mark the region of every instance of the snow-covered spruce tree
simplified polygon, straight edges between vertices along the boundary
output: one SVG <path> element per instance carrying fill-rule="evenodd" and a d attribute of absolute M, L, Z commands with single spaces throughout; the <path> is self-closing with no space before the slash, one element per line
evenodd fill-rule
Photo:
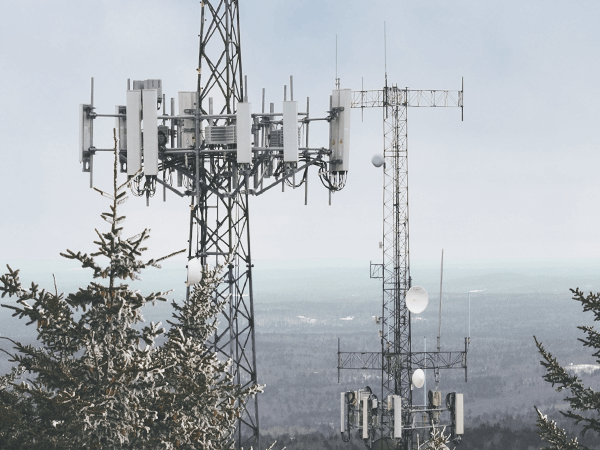
<path fill-rule="evenodd" d="M 433 429 L 428 439 L 422 443 L 417 443 L 418 450 L 447 450 L 448 448 L 447 444 L 451 441 L 449 436 L 445 434 L 445 427 L 441 429 L 437 428 Z"/>
<path fill-rule="evenodd" d="M 586 387 L 576 375 L 568 372 L 560 365 L 555 357 L 545 349 L 541 342 L 534 336 L 534 340 L 543 359 L 540 363 L 546 370 L 544 380 L 550 383 L 559 392 L 565 389 L 571 393 L 564 398 L 569 405 L 568 411 L 560 411 L 563 416 L 574 421 L 575 425 L 582 425 L 582 430 L 584 434 L 590 431 L 600 435 L 600 393 Z M 558 426 L 556 422 L 550 419 L 535 407 L 538 417 L 537 421 L 538 433 L 542 439 L 551 445 L 545 449 L 552 450 L 587 450 L 587 448 L 578 442 L 577 438 L 570 438 L 564 430 Z M 574 294 L 573 299 L 581 303 L 584 312 L 591 311 L 594 315 L 594 321 L 600 321 L 600 293 L 590 293 L 586 296 L 582 291 L 576 289 L 570 291 Z M 600 333 L 591 326 L 580 326 L 576 327 L 585 333 L 585 337 L 578 339 L 585 347 L 590 347 L 596 360 L 600 364 Z"/>
<path fill-rule="evenodd" d="M 217 328 L 216 316 L 222 309 L 225 303 L 216 301 L 215 290 L 220 281 L 221 267 L 210 270 L 206 270 L 200 283 L 194 286 L 188 299 L 180 305 L 173 301 L 174 319 L 168 323 L 172 326 L 167 333 L 167 340 L 155 355 L 164 362 L 166 368 L 163 374 L 166 389 L 161 389 L 156 399 L 156 408 L 159 412 L 160 424 L 152 430 L 164 448 L 218 450 L 230 448 L 233 444 L 232 435 L 247 397 L 262 391 L 262 386 L 255 385 L 243 390 L 232 382 L 233 378 L 230 374 L 231 361 L 222 362 L 206 346 L 207 339 L 214 334 Z"/>
<path fill-rule="evenodd" d="M 19 394 L 13 386 L 14 381 L 24 373 L 23 368 L 13 367 L 10 373 L 0 376 L 0 448 L 5 449 L 19 449 L 23 447 L 19 444 L 24 441 L 23 435 L 31 432 L 31 428 L 36 425 L 28 419 L 33 418 L 33 403 L 30 397 L 26 397 Z"/>
<path fill-rule="evenodd" d="M 61 256 L 81 262 L 81 267 L 92 269 L 93 280 L 87 287 L 66 296 L 41 289 L 34 283 L 27 289 L 21 285 L 18 270 L 11 270 L 0 278 L 0 294 L 17 297 L 16 305 L 2 305 L 13 310 L 15 316 L 37 326 L 39 348 L 13 341 L 14 353 L 8 353 L 16 366 L 13 373 L 0 377 L 1 418 L 9 418 L 0 422 L 0 448 L 81 449 L 139 449 L 174 448 L 189 443 L 185 448 L 213 449 L 202 431 L 205 424 L 221 429 L 220 435 L 210 430 L 210 436 L 223 439 L 231 433 L 231 416 L 239 413 L 237 409 L 223 406 L 238 396 L 243 401 L 245 396 L 256 392 L 257 388 L 241 390 L 230 385 L 226 364 L 219 363 L 199 342 L 212 328 L 213 316 L 221 305 L 212 305 L 209 290 L 216 284 L 205 282 L 190 299 L 206 306 L 195 307 L 188 303 L 176 308 L 180 315 L 195 311 L 197 315 L 189 320 L 178 316 L 162 350 L 154 342 L 164 331 L 159 324 L 151 324 L 140 330 L 134 326 L 142 321 L 141 309 L 146 303 L 165 299 L 165 292 L 144 295 L 130 289 L 123 281 L 138 279 L 140 271 L 149 266 L 159 267 L 158 260 L 140 261 L 144 243 L 149 236 L 149 230 L 127 239 L 121 237 L 123 217 L 116 210 L 126 199 L 126 184 L 117 187 L 117 155 L 115 150 L 113 194 L 99 193 L 111 199 L 110 212 L 100 215 L 110 226 L 109 232 L 101 233 L 96 230 L 98 250 L 90 255 L 69 250 Z M 200 403 L 204 398 L 214 406 L 197 409 L 184 401 L 189 396 Z M 201 367 L 205 369 L 203 374 L 193 373 Z M 21 377 L 27 377 L 22 383 L 14 382 Z M 105 259 L 106 265 L 101 265 L 98 259 Z"/>

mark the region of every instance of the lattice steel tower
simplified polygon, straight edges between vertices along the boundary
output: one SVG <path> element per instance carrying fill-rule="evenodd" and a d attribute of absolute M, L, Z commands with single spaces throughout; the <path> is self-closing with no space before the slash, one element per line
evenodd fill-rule
<path fill-rule="evenodd" d="M 256 363 L 250 238 L 249 197 L 259 195 L 278 185 L 296 188 L 304 185 L 306 198 L 308 170 L 311 166 L 318 168 L 319 179 L 330 192 L 341 190 L 345 185 L 349 161 L 351 93 L 350 89 L 334 89 L 329 100 L 330 108 L 326 117 L 310 118 L 308 98 L 305 112 L 300 112 L 293 96 L 293 78 L 286 87 L 280 113 L 273 102 L 265 112 L 265 92 L 263 88 L 261 112 L 255 113 L 248 101 L 246 81 L 242 71 L 239 8 L 238 0 L 205 0 L 201 2 L 200 41 L 197 88 L 195 92 L 178 92 L 178 113 L 173 97 L 170 103 L 170 114 L 165 113 L 166 101 L 161 80 L 128 81 L 126 105 L 117 106 L 114 114 L 97 114 L 93 104 L 93 80 L 91 103 L 80 105 L 80 132 L 79 153 L 84 172 L 90 172 L 90 186 L 94 154 L 108 149 L 95 148 L 93 140 L 93 122 L 100 117 L 115 117 L 117 122 L 121 171 L 126 172 L 132 181 L 134 194 L 146 197 L 147 203 L 159 186 L 177 195 L 190 198 L 190 223 L 188 257 L 188 284 L 195 284 L 207 266 L 226 264 L 225 280 L 218 288 L 215 300 L 226 300 L 227 304 L 218 332 L 212 339 L 213 348 L 222 356 L 233 360 L 232 371 L 236 384 L 246 387 L 258 382 Z M 236 431 L 237 448 L 259 447 L 258 397 L 246 403 Z M 309 126 L 313 120 L 328 124 L 330 139 L 324 147 L 309 147 Z"/>
<path fill-rule="evenodd" d="M 220 151 L 216 153 L 196 153 L 196 183 L 191 212 L 189 258 L 197 257 L 202 266 L 221 264 L 228 261 L 226 280 L 218 289 L 219 298 L 229 300 L 224 320 L 213 341 L 214 348 L 225 357 L 234 359 L 234 382 L 244 387 L 257 383 L 252 280 L 252 267 L 250 247 L 250 235 L 248 189 L 236 189 L 232 173 L 237 172 L 236 159 L 228 158 Z M 215 106 L 217 115 L 233 115 L 236 111 L 236 105 L 244 101 L 244 92 L 241 51 L 239 9 L 238 0 L 220 0 L 216 2 L 206 1 L 201 4 L 199 58 L 197 91 L 199 95 L 198 110 L 203 115 L 213 115 Z M 236 431 L 238 447 L 259 446 L 259 432 L 258 395 L 249 399 Z M 229 127 L 233 122 L 230 117 L 216 117 L 207 121 L 211 126 Z M 235 195 L 222 195 L 223 192 L 235 192 Z M 195 121 L 197 127 L 203 122 Z M 196 129 L 197 136 L 201 130 Z"/>
<path fill-rule="evenodd" d="M 408 175 L 407 118 L 408 107 L 463 107 L 463 91 L 431 90 L 409 90 L 387 85 L 387 74 L 386 84 L 382 90 L 354 91 L 352 108 L 367 108 L 378 107 L 383 109 L 384 135 L 384 154 L 374 156 L 373 163 L 378 167 L 383 165 L 383 264 L 371 264 L 371 277 L 382 279 L 382 316 L 377 319 L 380 326 L 381 352 L 343 352 L 338 349 L 338 379 L 340 369 L 376 370 L 381 373 L 381 400 L 369 389 L 341 393 L 341 430 L 343 439 L 349 439 L 351 430 L 358 429 L 367 447 L 390 448 L 412 450 L 417 444 L 413 438 L 418 431 L 434 429 L 439 422 L 439 415 L 442 411 L 441 400 L 434 399 L 432 404 L 417 406 L 413 404 L 412 391 L 412 377 L 416 370 L 435 370 L 437 379 L 439 369 L 459 368 L 467 370 L 466 351 L 442 352 L 438 344 L 437 352 L 413 352 L 411 346 L 411 314 L 407 306 L 407 293 L 411 287 L 409 240 Z"/>

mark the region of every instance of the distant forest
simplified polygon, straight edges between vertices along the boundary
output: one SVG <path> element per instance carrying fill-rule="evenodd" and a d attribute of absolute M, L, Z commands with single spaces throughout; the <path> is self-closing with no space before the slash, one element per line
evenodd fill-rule
<path fill-rule="evenodd" d="M 462 442 L 455 448 L 459 450 L 538 450 L 544 447 L 544 443 L 537 433 L 535 427 L 523 428 L 512 417 L 506 417 L 495 423 L 489 423 L 479 424 L 471 428 L 466 429 Z M 308 433 L 291 435 L 287 434 L 280 435 L 262 434 L 261 439 L 261 447 L 267 447 L 275 441 L 274 450 L 280 450 L 284 448 L 288 450 L 366 450 L 365 446 L 360 438 L 354 437 L 348 444 L 342 441 L 339 434 L 332 431 L 322 429 Z M 578 436 L 578 441 L 589 448 L 600 448 L 600 440 L 590 435 Z M 576 431 L 570 428 L 570 432 L 577 433 Z"/>
<path fill-rule="evenodd" d="M 339 436 L 339 392 L 371 386 L 376 394 L 381 384 L 380 372 L 374 371 L 341 371 L 338 384 L 337 357 L 338 337 L 343 351 L 379 351 L 380 345 L 373 316 L 381 315 L 380 286 L 363 273 L 355 271 L 321 270 L 291 281 L 276 271 L 257 275 L 255 310 L 257 370 L 259 383 L 266 384 L 265 392 L 259 396 L 261 447 L 277 440 L 276 449 L 363 449 L 363 442 L 356 438 L 346 445 Z M 468 383 L 464 382 L 464 370 L 441 372 L 440 388 L 444 394 L 452 391 L 465 393 L 465 435 L 458 449 L 471 450 L 501 449 L 526 450 L 541 447 L 535 429 L 534 405 L 557 419 L 561 427 L 568 424 L 556 413 L 563 405 L 564 392 L 558 393 L 542 379 L 543 370 L 533 339 L 535 334 L 562 364 L 595 364 L 596 360 L 576 341 L 580 334 L 576 326 L 591 324 L 591 320 L 571 298 L 570 292 L 497 293 L 484 291 L 471 298 L 471 344 L 468 355 Z M 444 293 L 442 332 L 442 350 L 463 350 L 468 328 L 468 305 L 465 293 Z M 429 350 L 434 349 L 438 326 L 436 294 L 430 292 L 431 304 L 425 312 L 412 318 L 413 350 L 422 351 L 426 343 Z M 0 308 L 1 334 L 35 344 L 35 326 L 26 328 L 4 308 Z M 160 304 L 143 312 L 147 321 L 164 321 L 170 317 L 170 305 Z M 71 291 L 81 283 L 66 272 L 58 274 L 59 290 Z M 172 287 L 172 278 L 167 271 L 163 279 L 153 275 L 145 289 L 157 289 Z M 586 384 L 597 391 L 600 387 L 600 371 L 582 375 Z M 415 403 L 423 403 L 423 388 L 412 392 Z M 0 354 L 0 370 L 5 374 L 11 364 Z M 579 440 L 592 442 L 589 448 L 600 448 L 600 443 L 591 435 Z M 436 385 L 430 373 L 427 380 L 428 390 Z M 53 273 L 44 267 L 44 273 Z"/>
<path fill-rule="evenodd" d="M 485 424 L 466 431 L 463 441 L 458 445 L 457 450 L 539 450 L 543 444 L 536 432 L 532 430 L 514 430 L 500 424 Z M 261 436 L 261 448 L 276 442 L 273 450 L 280 450 L 284 448 L 288 450 L 365 450 L 365 446 L 361 440 L 357 438 L 353 439 L 348 443 L 343 442 L 338 434 L 331 432 L 316 431 L 306 434 L 297 434 L 293 436 L 286 434 L 278 436 L 267 435 Z"/>

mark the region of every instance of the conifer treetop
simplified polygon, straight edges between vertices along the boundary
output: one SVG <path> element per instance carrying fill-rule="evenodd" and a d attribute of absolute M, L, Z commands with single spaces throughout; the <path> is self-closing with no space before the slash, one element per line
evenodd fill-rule
<path fill-rule="evenodd" d="M 142 295 L 121 281 L 138 279 L 141 270 L 149 266 L 160 267 L 159 262 L 164 259 L 143 261 L 139 258 L 146 249 L 143 244 L 150 234 L 148 228 L 131 238 L 121 239 L 124 216 L 119 216 L 118 207 L 128 199 L 125 190 L 127 183 L 117 186 L 117 142 L 115 136 L 115 153 L 112 194 L 95 189 L 111 201 L 110 211 L 100 215 L 111 227 L 106 233 L 96 230 L 98 250 L 90 254 L 68 250 L 61 256 L 79 261 L 82 267 L 92 269 L 92 280 L 88 286 L 66 296 L 41 289 L 33 282 L 29 288 L 22 286 L 18 271 L 8 266 L 8 272 L 0 277 L 0 295 L 18 298 L 16 304 L 1 305 L 13 310 L 13 316 L 26 320 L 27 325 L 36 325 L 40 347 L 26 345 L 6 337 L 1 338 L 13 344 L 14 353 L 1 348 L 17 366 L 14 372 L 0 378 L 0 394 L 6 398 L 6 415 L 23 418 L 9 431 L 0 426 L 0 446 L 9 445 L 1 439 L 9 439 L 17 447 L 42 445 L 43 449 L 62 448 L 143 448 L 158 417 L 153 400 L 159 397 L 160 385 L 167 368 L 157 356 L 156 338 L 165 332 L 160 323 L 151 323 L 140 330 L 133 326 L 143 320 L 140 309 L 146 303 L 166 299 L 167 292 L 158 292 Z M 102 255 L 108 260 L 104 266 L 97 261 Z"/>
<path fill-rule="evenodd" d="M 567 395 L 564 399 L 570 409 L 559 412 L 565 417 L 572 420 L 575 425 L 581 425 L 583 436 L 590 431 L 600 435 L 600 393 L 585 385 L 581 379 L 575 374 L 569 373 L 550 352 L 546 350 L 542 343 L 534 335 L 534 340 L 542 359 L 539 363 L 545 368 L 544 380 L 552 385 L 557 392 L 568 391 Z M 564 429 L 560 428 L 555 421 L 550 419 L 535 406 L 537 417 L 538 434 L 547 442 L 552 445 L 547 450 L 589 450 L 585 446 L 578 442 L 577 437 L 570 439 Z M 590 293 L 586 295 L 578 288 L 572 291 L 574 300 L 580 302 L 584 312 L 591 311 L 594 315 L 594 321 L 600 321 L 600 293 Z M 600 364 L 600 335 L 593 326 L 578 326 L 579 330 L 583 331 L 585 337 L 577 339 L 585 347 L 589 347 L 592 351 L 592 355 L 596 358 L 596 362 Z"/>

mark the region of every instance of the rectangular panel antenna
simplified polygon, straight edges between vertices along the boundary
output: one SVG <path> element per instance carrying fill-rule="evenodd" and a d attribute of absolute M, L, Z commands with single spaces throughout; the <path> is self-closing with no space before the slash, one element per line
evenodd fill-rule
<path fill-rule="evenodd" d="M 298 162 L 298 151 L 299 147 L 298 142 L 298 110 L 297 101 L 283 101 L 283 136 L 284 158 L 284 162 Z"/>
<path fill-rule="evenodd" d="M 144 174 L 147 176 L 156 176 L 158 173 L 158 151 L 157 96 L 157 90 L 153 89 L 146 89 L 142 91 L 143 111 L 143 146 Z"/>
<path fill-rule="evenodd" d="M 196 104 L 197 92 L 182 91 L 178 93 L 178 111 L 180 116 L 193 116 L 196 112 Z M 180 134 L 181 140 L 180 144 L 182 148 L 191 148 L 195 147 L 195 125 L 193 119 L 184 119 Z"/>
<path fill-rule="evenodd" d="M 80 163 L 84 161 L 84 156 L 88 152 L 91 144 L 92 119 L 87 115 L 91 110 L 92 106 L 89 104 L 80 104 L 79 107 L 79 161 Z M 86 171 L 86 165 L 84 164 L 83 170 Z"/>
<path fill-rule="evenodd" d="M 126 151 L 127 147 L 126 137 L 127 135 L 126 122 L 126 117 L 115 117 L 115 127 L 117 131 L 118 143 L 118 149 L 121 151 Z M 115 108 L 115 113 L 117 116 L 126 115 L 126 107 L 118 104 Z"/>
<path fill-rule="evenodd" d="M 463 394 L 456 393 L 455 396 L 454 412 L 455 420 L 455 426 L 454 433 L 457 435 L 464 435 L 464 403 Z"/>
<path fill-rule="evenodd" d="M 350 132 L 352 97 L 352 91 L 349 89 L 337 89 L 332 91 L 332 109 L 336 111 L 334 119 L 330 121 L 331 137 L 330 148 L 332 151 L 331 160 L 336 162 L 331 164 L 331 172 L 347 172 L 349 168 Z"/>
<path fill-rule="evenodd" d="M 393 436 L 396 440 L 402 437 L 402 398 L 398 395 L 393 395 L 394 421 L 394 429 Z"/>
<path fill-rule="evenodd" d="M 362 410 L 363 414 L 362 421 L 362 435 L 363 439 L 368 439 L 368 433 L 369 429 L 368 424 L 368 406 L 369 396 L 365 394 L 362 399 L 363 406 Z"/>
<path fill-rule="evenodd" d="M 237 163 L 245 163 L 249 164 L 252 163 L 252 129 L 251 104 L 247 102 L 242 102 L 237 104 L 236 121 L 237 147 Z"/>
<path fill-rule="evenodd" d="M 341 433 L 345 433 L 347 431 L 346 428 L 346 421 L 347 411 L 346 409 L 347 407 L 345 399 L 346 393 L 342 391 L 341 396 L 341 424 L 340 429 Z"/>
<path fill-rule="evenodd" d="M 137 173 L 141 168 L 141 95 L 141 91 L 137 90 L 127 91 L 126 104 L 127 102 L 126 113 L 126 121 L 127 131 L 126 135 L 127 143 L 127 174 L 131 176 Z"/>
<path fill-rule="evenodd" d="M 117 131 L 118 144 L 119 158 L 119 162 L 120 172 L 122 173 L 126 172 L 126 166 L 122 157 L 126 158 L 127 140 L 126 117 L 115 117 L 115 127 Z M 121 116 L 126 114 L 126 107 L 122 105 L 117 105 L 119 106 L 115 106 L 115 115 Z"/>

